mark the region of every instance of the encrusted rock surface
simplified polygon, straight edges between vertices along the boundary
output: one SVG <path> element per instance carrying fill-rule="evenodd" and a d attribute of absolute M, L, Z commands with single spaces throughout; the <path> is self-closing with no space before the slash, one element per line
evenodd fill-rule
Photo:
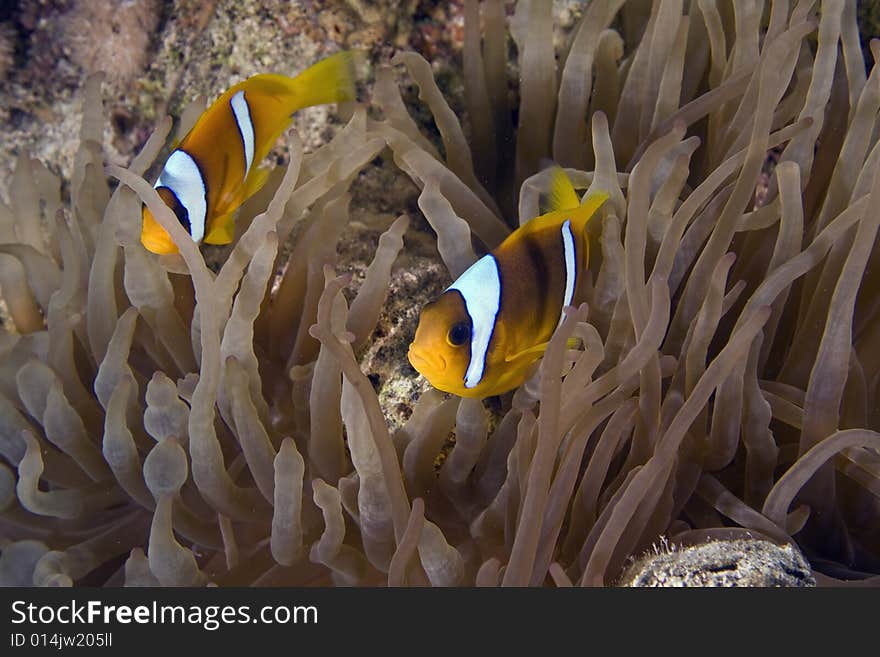
<path fill-rule="evenodd" d="M 436 250 L 436 245 L 427 223 L 418 215 L 409 212 L 410 225 L 404 237 L 405 246 L 393 266 L 387 298 L 375 329 L 362 353 L 358 354 L 361 366 L 372 382 L 392 431 L 404 423 L 410 416 L 413 404 L 430 385 L 408 364 L 407 351 L 417 326 L 420 309 L 451 283 L 451 279 Z M 357 220 L 353 211 L 353 221 L 343 235 L 339 247 L 338 273 L 352 273 L 352 281 L 345 291 L 350 302 L 362 282 L 382 231 L 393 221 L 395 215 L 361 214 L 362 220 Z M 401 180 L 398 194 L 410 193 L 415 200 L 414 188 L 408 191 Z"/>
<path fill-rule="evenodd" d="M 620 586 L 631 587 L 811 587 L 816 585 L 809 565 L 797 549 L 790 545 L 781 546 L 765 540 L 738 539 L 729 541 L 716 541 L 684 548 L 662 549 L 644 556 L 628 568 L 619 582 Z"/>
<path fill-rule="evenodd" d="M 0 10 L 0 80 L 5 80 L 0 96 L 0 189 L 6 188 L 17 155 L 27 152 L 69 181 L 81 122 L 81 87 L 88 73 L 106 70 L 105 102 L 112 119 L 104 134 L 105 155 L 111 162 L 125 165 L 141 147 L 159 119 L 168 113 L 177 118 L 190 101 L 201 96 L 209 101 L 240 79 L 262 72 L 294 74 L 320 58 L 344 48 L 368 50 L 373 61 L 386 61 L 397 48 L 412 48 L 424 54 L 452 94 L 454 105 L 461 105 L 460 57 L 463 34 L 462 0 L 438 3 L 421 0 L 321 0 L 314 2 L 291 2 L 287 0 L 106 0 L 96 15 L 94 0 L 23 0 Z M 293 124 L 308 151 L 324 143 L 339 128 L 329 107 L 315 107 L 298 112 Z M 584 0 L 554 0 L 555 41 L 562 43 L 581 15 Z"/>
<path fill-rule="evenodd" d="M 199 96 L 211 100 L 232 84 L 260 72 L 295 74 L 307 65 L 344 47 L 374 49 L 385 43 L 398 43 L 397 33 L 407 34 L 412 22 L 400 21 L 405 14 L 390 0 L 367 3 L 330 0 L 304 3 L 279 0 L 113 0 L 102 3 L 101 20 L 95 20 L 93 0 L 21 0 L 16 11 L 11 12 L 0 31 L 0 67 L 9 79 L 0 97 L 0 124 L 5 136 L 0 148 L 0 189 L 6 187 L 16 155 L 25 151 L 43 161 L 66 180 L 70 178 L 80 121 L 81 86 L 87 74 L 104 69 L 108 74 L 105 89 L 106 106 L 114 120 L 105 131 L 105 155 L 111 162 L 126 164 L 140 148 L 158 120 L 168 113 L 177 118 L 189 102 Z M 327 124 L 332 110 L 321 106 L 299 112 L 293 124 L 309 151 L 323 143 L 334 131 Z M 12 49 L 19 55 L 15 61 L 3 53 Z M 406 35 L 398 46 L 408 43 Z"/>

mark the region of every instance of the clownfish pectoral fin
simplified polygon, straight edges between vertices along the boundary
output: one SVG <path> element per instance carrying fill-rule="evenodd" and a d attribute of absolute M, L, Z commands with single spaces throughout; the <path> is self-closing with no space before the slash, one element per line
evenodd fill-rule
<path fill-rule="evenodd" d="M 240 203 L 243 202 L 259 191 L 266 182 L 272 170 L 263 166 L 252 170 L 245 182 Z"/>
<path fill-rule="evenodd" d="M 230 243 L 233 240 L 235 228 L 234 223 L 234 214 L 234 210 L 216 218 L 212 222 L 212 226 L 205 236 L 203 242 L 214 245 L 222 245 Z"/>
<path fill-rule="evenodd" d="M 566 210 L 576 208 L 580 205 L 580 201 L 575 189 L 570 180 L 562 168 L 558 165 L 554 165 L 551 174 L 550 189 L 548 193 L 542 196 L 540 211 L 544 214 L 558 210 Z"/>
<path fill-rule="evenodd" d="M 550 345 L 549 341 L 532 346 L 529 348 L 505 357 L 505 362 L 513 362 L 524 358 L 530 360 L 540 358 Z M 579 338 L 569 338 L 565 346 L 569 349 L 575 349 L 580 343 Z"/>
<path fill-rule="evenodd" d="M 523 359 L 527 359 L 531 360 L 539 358 L 545 352 L 549 345 L 549 342 L 544 342 L 531 347 L 516 353 L 507 355 L 504 360 L 508 363 Z"/>
<path fill-rule="evenodd" d="M 178 253 L 178 249 L 167 232 L 155 219 L 150 211 L 144 208 L 141 241 L 143 245 L 150 252 L 160 255 L 173 254 Z"/>

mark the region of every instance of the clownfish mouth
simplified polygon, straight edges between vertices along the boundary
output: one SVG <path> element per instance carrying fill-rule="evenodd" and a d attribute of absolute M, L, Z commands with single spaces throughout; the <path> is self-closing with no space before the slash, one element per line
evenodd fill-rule
<path fill-rule="evenodd" d="M 439 354 L 435 354 L 411 344 L 408 353 L 408 358 L 413 367 L 420 373 L 426 376 L 433 374 L 435 375 L 443 372 L 446 368 L 446 360 Z"/>

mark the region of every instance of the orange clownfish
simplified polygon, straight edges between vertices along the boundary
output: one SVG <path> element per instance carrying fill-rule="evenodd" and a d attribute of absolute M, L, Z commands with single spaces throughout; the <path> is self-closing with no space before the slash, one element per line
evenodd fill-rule
<path fill-rule="evenodd" d="M 533 370 L 532 366 L 543 354 L 553 333 L 561 321 L 563 307 L 577 302 L 589 255 L 589 244 L 585 225 L 609 196 L 604 192 L 592 193 L 581 203 L 570 181 L 560 167 L 553 171 L 548 213 L 531 220 L 514 231 L 495 249 L 475 262 L 436 300 L 422 308 L 417 329 L 408 354 L 410 364 L 436 388 L 464 397 L 482 398 L 503 393 L 521 385 Z"/>
<path fill-rule="evenodd" d="M 167 159 L 154 187 L 196 243 L 227 244 L 234 238 L 234 211 L 265 183 L 269 169 L 256 167 L 290 123 L 294 112 L 308 106 L 352 100 L 355 96 L 354 54 L 347 51 L 323 59 L 294 78 L 271 74 L 256 75 L 230 88 L 207 109 Z M 149 251 L 159 254 L 177 253 L 177 247 L 149 210 L 144 206 L 141 242 Z"/>

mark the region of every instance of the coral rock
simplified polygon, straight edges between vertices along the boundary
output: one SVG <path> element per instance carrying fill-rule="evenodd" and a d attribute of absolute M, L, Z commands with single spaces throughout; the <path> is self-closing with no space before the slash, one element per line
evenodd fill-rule
<path fill-rule="evenodd" d="M 729 541 L 714 541 L 709 543 L 647 555 L 629 567 L 621 580 L 620 585 L 631 587 L 811 587 L 816 585 L 809 565 L 798 550 L 789 544 L 781 546 L 768 541 L 740 539 Z"/>

